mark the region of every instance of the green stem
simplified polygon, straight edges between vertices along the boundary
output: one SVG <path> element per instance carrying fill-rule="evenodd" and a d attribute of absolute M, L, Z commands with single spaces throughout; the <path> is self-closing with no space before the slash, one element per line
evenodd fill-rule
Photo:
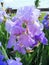
<path fill-rule="evenodd" d="M 2 45 L 2 50 L 4 55 L 7 60 L 8 58 L 8 57 L 6 52 L 3 46 Z"/>

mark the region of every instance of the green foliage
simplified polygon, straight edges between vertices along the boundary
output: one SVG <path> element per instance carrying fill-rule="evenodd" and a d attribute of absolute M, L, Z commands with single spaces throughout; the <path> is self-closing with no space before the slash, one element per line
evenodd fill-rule
<path fill-rule="evenodd" d="M 43 20 L 45 15 L 47 14 L 42 12 L 41 13 L 41 14 L 39 18 L 40 22 L 41 21 Z"/>

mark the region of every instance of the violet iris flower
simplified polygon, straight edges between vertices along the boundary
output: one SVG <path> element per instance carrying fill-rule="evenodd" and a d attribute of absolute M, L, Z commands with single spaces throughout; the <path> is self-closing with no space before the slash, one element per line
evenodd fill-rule
<path fill-rule="evenodd" d="M 26 53 L 27 48 L 34 48 L 38 44 L 38 42 L 43 43 L 45 45 L 47 44 L 47 40 L 43 31 L 43 26 L 42 23 L 39 22 L 38 17 L 39 17 L 39 10 L 37 10 L 35 7 L 32 7 L 32 6 L 30 7 L 30 6 L 25 6 L 24 8 L 21 8 L 17 10 L 17 13 L 16 16 L 14 17 L 15 19 L 13 20 L 13 23 L 16 23 L 11 27 L 11 30 L 10 30 L 10 37 L 8 42 L 8 45 L 7 46 L 8 48 L 10 48 L 14 46 L 14 50 L 17 50 L 23 54 L 25 54 Z M 6 24 L 7 26 L 8 24 Z M 7 29 L 8 32 L 8 29 Z M 16 18 L 15 17 L 16 17 Z M 38 22 L 37 21 L 38 21 Z M 9 24 L 10 24 L 10 23 Z M 12 25 L 12 24 L 11 25 Z"/>
<path fill-rule="evenodd" d="M 20 58 L 16 58 L 16 60 L 11 59 L 7 60 L 8 65 L 22 65 L 21 61 L 20 63 Z"/>
<path fill-rule="evenodd" d="M 7 59 L 5 62 L 4 58 L 5 58 L 3 54 L 0 52 L 0 65 L 21 65 L 23 64 L 19 61 L 22 60 L 20 58 L 16 58 L 16 60 L 12 59 Z"/>
<path fill-rule="evenodd" d="M 49 14 L 47 14 L 42 21 L 43 24 L 46 29 L 49 29 Z"/>

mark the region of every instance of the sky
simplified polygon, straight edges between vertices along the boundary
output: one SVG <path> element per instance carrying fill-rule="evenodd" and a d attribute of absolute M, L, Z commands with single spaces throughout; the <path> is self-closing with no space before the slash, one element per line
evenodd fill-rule
<path fill-rule="evenodd" d="M 17 9 L 17 8 L 29 5 L 33 5 L 34 7 L 34 4 L 35 0 L 0 0 L 0 2 L 3 1 L 4 3 L 4 7 L 6 8 L 10 8 Z M 48 8 L 49 6 L 49 0 L 40 0 L 39 7 L 40 8 Z"/>

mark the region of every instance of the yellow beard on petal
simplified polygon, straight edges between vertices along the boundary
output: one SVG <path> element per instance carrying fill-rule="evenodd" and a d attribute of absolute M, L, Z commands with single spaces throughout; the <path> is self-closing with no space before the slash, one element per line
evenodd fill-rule
<path fill-rule="evenodd" d="M 37 45 L 34 46 L 38 47 L 40 44 L 40 43 L 39 41 Z"/>
<path fill-rule="evenodd" d="M 26 52 L 29 53 L 34 52 L 34 50 L 27 49 Z"/>

